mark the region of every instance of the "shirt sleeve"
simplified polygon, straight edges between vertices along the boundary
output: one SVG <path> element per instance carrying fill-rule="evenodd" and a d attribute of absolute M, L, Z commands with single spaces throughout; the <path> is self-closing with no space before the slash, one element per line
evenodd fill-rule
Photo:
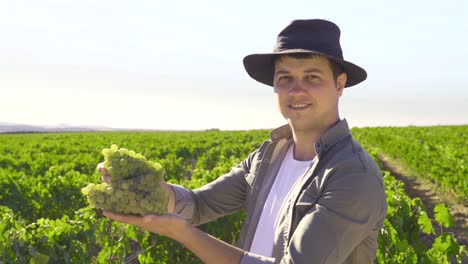
<path fill-rule="evenodd" d="M 328 178 L 319 197 L 305 193 L 299 197 L 296 210 L 302 210 L 306 212 L 291 237 L 289 244 L 283 257 L 279 263 L 343 263 L 349 259 L 353 250 L 371 234 L 376 236 L 379 228 L 379 224 L 385 217 L 387 209 L 386 205 L 384 187 L 377 174 L 372 174 L 368 172 L 346 173 L 342 171 L 341 173 L 334 173 L 327 176 Z M 354 256 L 353 263 L 372 263 L 375 256 L 376 244 L 369 244 L 369 248 L 362 250 Z"/>
<path fill-rule="evenodd" d="M 171 184 L 175 194 L 175 213 L 181 215 L 187 219 L 195 226 L 203 224 L 225 215 L 238 211 L 246 206 L 246 195 L 248 183 L 246 181 L 245 176 L 249 174 L 252 160 L 256 153 L 254 151 L 248 158 L 232 168 L 231 171 L 221 176 L 212 182 L 194 190 L 190 190 L 180 185 Z"/>
<path fill-rule="evenodd" d="M 193 217 L 195 206 L 194 198 L 193 196 L 193 192 L 190 190 L 182 186 L 174 184 L 170 184 L 174 192 L 175 196 L 175 213 L 180 215 L 189 220 Z"/>

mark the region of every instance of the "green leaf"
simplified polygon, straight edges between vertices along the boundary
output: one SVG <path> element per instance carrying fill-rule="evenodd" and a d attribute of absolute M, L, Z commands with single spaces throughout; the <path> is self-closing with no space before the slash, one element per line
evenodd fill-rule
<path fill-rule="evenodd" d="M 454 222 L 453 218 L 446 206 L 443 204 L 437 204 L 434 209 L 435 220 L 440 224 L 447 228 L 453 226 Z"/>
<path fill-rule="evenodd" d="M 456 241 L 452 234 L 443 234 L 442 235 L 436 238 L 432 247 L 427 253 L 429 257 L 431 257 L 434 259 L 449 259 L 453 256 L 457 256 L 460 252 L 460 246 Z"/>
<path fill-rule="evenodd" d="M 431 221 L 425 211 L 421 211 L 418 219 L 418 223 L 420 227 L 421 231 L 427 234 L 435 234 Z"/>
<path fill-rule="evenodd" d="M 411 201 L 411 203 L 412 205 L 418 207 L 423 207 L 423 205 L 422 200 L 418 197 L 414 199 Z"/>

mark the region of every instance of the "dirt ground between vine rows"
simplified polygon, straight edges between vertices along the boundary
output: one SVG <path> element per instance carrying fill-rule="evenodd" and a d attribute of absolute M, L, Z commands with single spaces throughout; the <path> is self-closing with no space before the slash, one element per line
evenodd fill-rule
<path fill-rule="evenodd" d="M 384 155 L 379 155 L 379 159 L 383 165 L 384 169 L 389 171 L 395 178 L 404 182 L 405 184 L 405 190 L 409 197 L 414 198 L 419 197 L 425 206 L 428 214 L 431 219 L 433 219 L 433 210 L 435 205 L 442 202 L 451 207 L 450 211 L 454 217 L 455 223 L 453 227 L 451 228 L 444 229 L 444 232 L 449 232 L 454 234 L 458 242 L 468 248 L 468 201 L 462 201 L 454 195 L 445 191 L 440 190 L 436 185 L 427 180 L 414 176 L 398 162 Z M 426 245 L 430 246 L 434 242 L 435 236 L 433 235 L 424 235 L 420 238 Z M 435 231 L 439 232 L 438 225 L 434 223 Z"/>

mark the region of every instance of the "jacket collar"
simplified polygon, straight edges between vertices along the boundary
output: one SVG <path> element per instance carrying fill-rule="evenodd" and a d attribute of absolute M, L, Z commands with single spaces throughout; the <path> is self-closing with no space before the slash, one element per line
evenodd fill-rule
<path fill-rule="evenodd" d="M 330 128 L 324 133 L 321 136 L 315 143 L 315 151 L 317 155 L 319 155 L 324 152 L 328 150 L 337 143 L 344 137 L 350 133 L 349 127 L 346 119 L 343 119 Z M 275 142 L 279 141 L 281 139 L 288 139 L 292 137 L 292 131 L 289 125 L 287 124 L 273 130 L 270 136 L 272 141 Z"/>

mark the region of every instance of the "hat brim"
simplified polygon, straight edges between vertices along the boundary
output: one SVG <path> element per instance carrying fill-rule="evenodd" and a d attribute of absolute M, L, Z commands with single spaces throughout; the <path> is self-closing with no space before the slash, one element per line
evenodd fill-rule
<path fill-rule="evenodd" d="M 345 87 L 350 87 L 360 83 L 367 78 L 367 74 L 364 69 L 350 62 L 318 52 L 307 50 L 286 50 L 286 51 L 275 53 L 253 54 L 247 56 L 243 59 L 243 63 L 246 70 L 250 77 L 261 83 L 271 86 L 273 86 L 274 65 L 275 57 L 286 54 L 318 54 L 333 60 L 341 65 L 347 74 L 347 81 Z"/>

